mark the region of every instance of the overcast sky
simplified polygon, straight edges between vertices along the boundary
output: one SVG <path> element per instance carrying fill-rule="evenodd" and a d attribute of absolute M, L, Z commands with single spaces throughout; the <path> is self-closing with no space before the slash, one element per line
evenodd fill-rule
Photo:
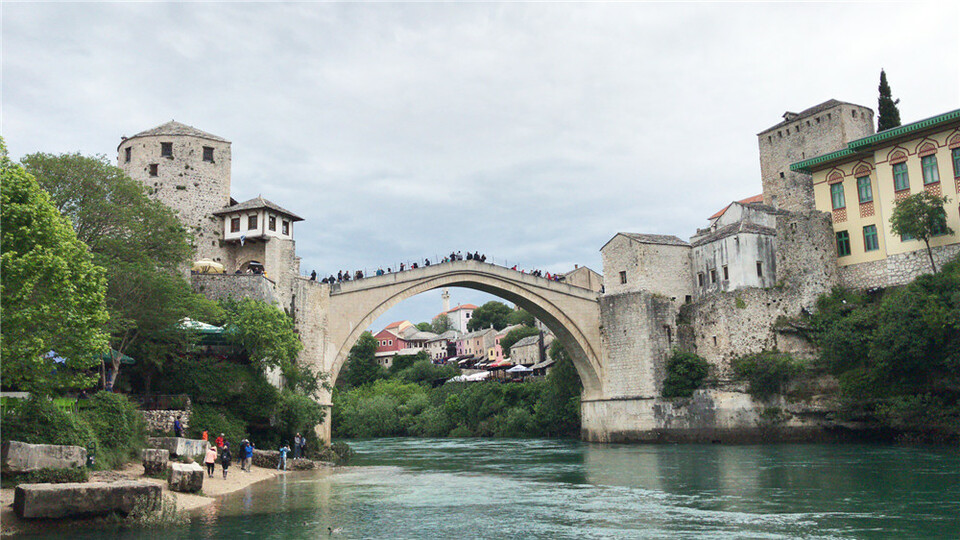
<path fill-rule="evenodd" d="M 459 250 L 478 250 L 499 261 L 561 273 L 580 263 L 601 272 L 599 248 L 618 231 L 674 234 L 686 239 L 718 208 L 761 191 L 756 134 L 781 120 L 783 111 L 798 111 L 831 98 L 876 107 L 879 70 L 885 68 L 905 123 L 960 107 L 960 10 L 955 3 L 899 3 L 334 4 L 2 3 L 2 132 L 13 158 L 34 152 L 105 154 L 115 159 L 120 138 L 175 119 L 233 142 L 232 193 L 238 201 L 261 195 L 306 218 L 295 231 L 303 272 L 382 267 Z M 433 291 L 400 304 L 374 325 L 397 319 L 427 320 L 440 310 L 439 292 Z M 453 301 L 481 303 L 489 296 L 454 289 Z"/>

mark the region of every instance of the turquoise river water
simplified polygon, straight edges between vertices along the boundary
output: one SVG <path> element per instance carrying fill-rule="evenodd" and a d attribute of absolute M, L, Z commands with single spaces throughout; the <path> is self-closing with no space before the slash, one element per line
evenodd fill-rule
<path fill-rule="evenodd" d="M 539 440 L 420 439 L 400 438 L 351 442 L 358 455 L 351 465 L 334 471 L 296 473 L 262 483 L 226 497 L 178 529 L 87 533 L 72 537 L 229 538 L 315 538 L 328 536 L 328 527 L 338 530 L 341 538 L 960 538 L 960 449 L 953 447 L 919 447 L 876 445 L 599 445 L 573 441 Z"/>

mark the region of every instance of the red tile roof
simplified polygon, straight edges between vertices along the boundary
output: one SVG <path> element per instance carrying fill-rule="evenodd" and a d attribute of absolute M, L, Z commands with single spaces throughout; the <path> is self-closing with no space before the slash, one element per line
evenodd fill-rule
<path fill-rule="evenodd" d="M 747 204 L 761 202 L 763 201 L 763 197 L 761 193 L 736 202 L 743 204 Z M 728 203 L 724 208 L 708 218 L 709 219 L 714 219 L 719 217 L 723 215 L 730 206 Z"/>
<path fill-rule="evenodd" d="M 463 309 L 470 309 L 474 310 L 478 309 L 478 307 L 472 304 L 462 304 L 464 305 L 459 305 L 444 313 L 450 313 Z"/>

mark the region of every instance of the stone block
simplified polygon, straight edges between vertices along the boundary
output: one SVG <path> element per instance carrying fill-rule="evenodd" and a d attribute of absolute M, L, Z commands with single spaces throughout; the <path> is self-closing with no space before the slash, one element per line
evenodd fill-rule
<path fill-rule="evenodd" d="M 275 468 L 278 466 L 279 456 L 279 451 L 265 450 L 259 450 L 255 449 L 253 453 L 252 464 L 259 467 L 268 468 Z M 288 469 L 291 455 L 292 457 L 292 452 L 288 454 Z"/>
<path fill-rule="evenodd" d="M 202 488 L 205 473 L 202 467 L 196 463 L 185 464 L 181 463 L 172 463 L 169 468 L 168 483 L 169 489 L 180 492 L 191 493 L 199 492 Z"/>
<path fill-rule="evenodd" d="M 22 484 L 16 487 L 14 497 L 14 512 L 22 519 L 79 517 L 108 514 L 116 512 L 126 516 L 141 500 L 150 505 L 159 504 L 162 486 L 145 482 L 131 481 L 49 484 Z"/>
<path fill-rule="evenodd" d="M 170 456 L 201 456 L 205 454 L 208 442 L 198 439 L 190 439 L 179 437 L 152 437 L 148 439 L 148 445 L 153 448 L 164 449 L 168 450 Z"/>
<path fill-rule="evenodd" d="M 2 444 L 2 472 L 7 473 L 24 473 L 46 468 L 59 469 L 86 466 L 87 452 L 85 448 L 78 446 L 31 444 L 15 441 L 9 441 Z"/>
<path fill-rule="evenodd" d="M 164 472 L 168 464 L 169 458 L 169 451 L 165 449 L 148 449 L 143 449 L 141 453 L 145 474 L 153 476 Z"/>

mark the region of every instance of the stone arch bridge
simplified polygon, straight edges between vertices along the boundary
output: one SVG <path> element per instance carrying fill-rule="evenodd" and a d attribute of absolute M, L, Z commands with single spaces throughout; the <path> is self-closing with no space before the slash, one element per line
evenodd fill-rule
<path fill-rule="evenodd" d="M 603 347 L 601 335 L 599 294 L 592 290 L 519 272 L 511 269 L 477 261 L 456 261 L 335 284 L 328 284 L 302 279 L 295 282 L 292 303 L 304 348 L 302 357 L 315 366 L 330 374 L 330 381 L 335 382 L 350 350 L 362 333 L 380 316 L 405 299 L 430 290 L 446 287 L 461 287 L 483 291 L 514 303 L 531 313 L 547 326 L 568 351 L 583 383 L 583 400 L 602 398 L 605 393 L 603 387 Z M 330 426 L 326 425 L 321 436 L 330 441 Z M 326 406 L 331 405 L 328 394 L 321 399 Z"/>
<path fill-rule="evenodd" d="M 424 292 L 445 287 L 461 287 L 483 291 L 515 303 L 542 321 L 554 334 L 567 351 L 583 383 L 581 399 L 582 437 L 587 440 L 604 441 L 635 439 L 651 427 L 664 424 L 656 416 L 661 409 L 657 402 L 659 382 L 663 376 L 664 352 L 670 350 L 670 341 L 662 331 L 664 326 L 675 324 L 676 311 L 669 299 L 644 292 L 626 295 L 601 295 L 591 290 L 477 261 L 456 261 L 335 284 L 328 284 L 301 278 L 293 280 L 290 303 L 304 347 L 300 359 L 330 374 L 330 382 L 335 382 L 351 348 L 373 321 L 403 300 Z M 324 440 L 331 441 L 330 414 L 318 434 Z M 330 394 L 319 396 L 323 406 L 332 407 Z"/>

